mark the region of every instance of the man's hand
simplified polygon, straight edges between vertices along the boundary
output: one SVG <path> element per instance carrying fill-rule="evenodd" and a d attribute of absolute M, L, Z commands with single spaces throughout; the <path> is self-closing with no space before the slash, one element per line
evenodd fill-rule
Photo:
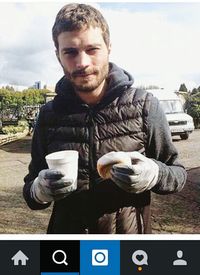
<path fill-rule="evenodd" d="M 45 169 L 40 171 L 37 178 L 34 181 L 31 188 L 31 192 L 32 198 L 36 201 L 40 203 L 46 203 L 57 200 L 63 199 L 73 191 L 74 191 L 72 183 L 74 182 L 70 179 L 66 179 L 62 177 L 65 176 L 60 172 L 56 170 L 49 169 Z"/>
<path fill-rule="evenodd" d="M 113 165 L 112 169 L 111 170 L 111 179 L 121 188 L 125 191 L 127 192 L 134 193 L 140 193 L 151 189 L 156 184 L 158 179 L 159 169 L 158 165 L 154 161 L 149 158 L 146 157 L 138 152 L 128 152 L 129 156 L 130 156 L 132 161 L 132 165 L 119 164 Z"/>

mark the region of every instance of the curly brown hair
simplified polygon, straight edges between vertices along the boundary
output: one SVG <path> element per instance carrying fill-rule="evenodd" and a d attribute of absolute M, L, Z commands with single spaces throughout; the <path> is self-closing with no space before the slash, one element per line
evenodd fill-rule
<path fill-rule="evenodd" d="M 52 35 L 55 46 L 58 50 L 59 47 L 58 42 L 58 35 L 63 32 L 68 31 L 73 31 L 80 30 L 85 27 L 97 27 L 101 28 L 104 41 L 107 47 L 109 46 L 110 40 L 110 36 L 108 24 L 103 16 L 98 10 L 91 6 L 84 4 L 72 3 L 64 6 L 58 13 L 56 17 L 55 22 L 52 29 Z"/>

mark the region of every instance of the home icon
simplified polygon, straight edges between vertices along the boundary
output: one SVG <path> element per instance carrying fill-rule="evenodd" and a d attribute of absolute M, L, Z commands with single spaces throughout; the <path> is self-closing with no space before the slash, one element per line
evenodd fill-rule
<path fill-rule="evenodd" d="M 30 259 L 20 250 L 10 259 L 14 261 L 14 265 L 26 265 L 26 261 L 27 261 Z"/>

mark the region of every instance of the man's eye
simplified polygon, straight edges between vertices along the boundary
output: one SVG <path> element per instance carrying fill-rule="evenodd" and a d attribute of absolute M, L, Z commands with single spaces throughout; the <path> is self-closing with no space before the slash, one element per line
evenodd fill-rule
<path fill-rule="evenodd" d="M 92 48 L 89 48 L 87 51 L 87 52 L 93 54 L 91 53 L 95 53 L 100 49 L 96 47 Z"/>
<path fill-rule="evenodd" d="M 64 51 L 64 55 L 75 56 L 77 53 L 77 51 L 73 50 L 66 50 L 68 51 Z"/>

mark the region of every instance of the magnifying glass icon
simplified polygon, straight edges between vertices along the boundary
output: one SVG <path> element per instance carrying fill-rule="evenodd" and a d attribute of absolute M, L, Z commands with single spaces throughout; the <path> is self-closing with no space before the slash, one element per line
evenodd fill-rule
<path fill-rule="evenodd" d="M 68 265 L 68 263 L 66 261 L 67 257 L 66 253 L 62 250 L 56 250 L 52 255 L 52 260 L 57 264 L 63 264 Z M 61 260 L 56 260 L 55 256 L 57 255 L 55 254 L 62 254 L 63 255 L 63 259 Z"/>

